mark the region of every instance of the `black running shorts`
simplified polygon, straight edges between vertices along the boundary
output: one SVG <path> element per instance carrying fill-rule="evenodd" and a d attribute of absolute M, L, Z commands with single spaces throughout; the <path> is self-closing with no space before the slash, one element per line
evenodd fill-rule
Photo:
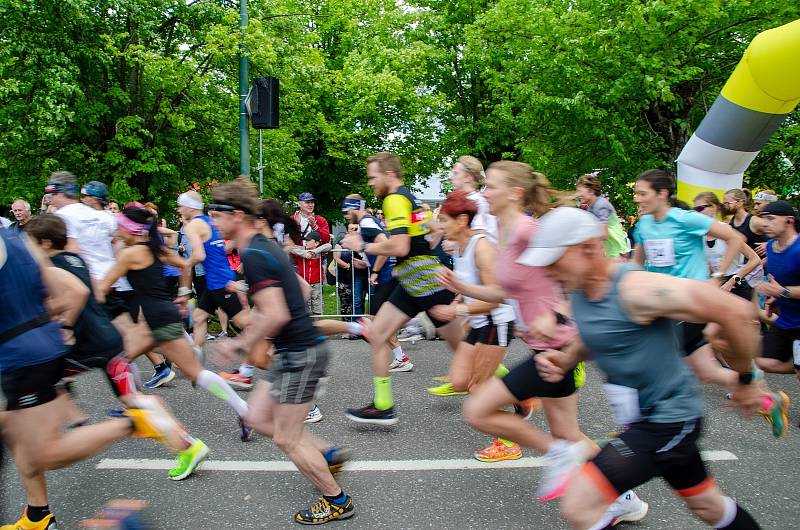
<path fill-rule="evenodd" d="M 796 369 L 800 370 L 800 342 L 795 347 L 795 342 L 800 340 L 800 328 L 790 329 L 782 329 L 775 326 L 770 326 L 763 336 L 763 349 L 762 356 L 766 358 L 778 360 L 784 362 L 792 359 L 793 364 Z"/>
<path fill-rule="evenodd" d="M 427 296 L 417 297 L 412 296 L 398 283 L 387 301 L 396 307 L 410 318 L 414 317 L 419 313 L 425 311 L 433 324 L 437 329 L 449 323 L 436 319 L 430 315 L 429 310 L 436 305 L 449 305 L 456 295 L 449 290 L 443 289 Z"/>
<path fill-rule="evenodd" d="M 106 300 L 103 306 L 108 315 L 110 320 L 113 320 L 124 313 L 128 313 L 134 322 L 138 322 L 139 307 L 135 300 L 135 292 L 132 290 L 120 291 L 116 289 L 112 289 L 106 296 Z"/>
<path fill-rule="evenodd" d="M 487 345 L 507 347 L 513 337 L 513 322 L 498 324 L 494 324 L 490 322 L 480 328 L 471 328 L 465 339 L 466 344 L 474 345 L 479 343 Z"/>
<path fill-rule="evenodd" d="M 275 402 L 283 404 L 296 404 L 307 403 L 313 400 L 321 381 L 326 375 L 329 356 L 328 348 L 326 342 L 321 342 L 311 347 L 294 351 L 284 351 L 276 352 L 265 378 L 271 385 L 270 394 Z"/>
<path fill-rule="evenodd" d="M 683 356 L 689 356 L 707 343 L 703 333 L 707 323 L 693 323 L 681 321 L 674 324 L 678 327 L 678 336 L 681 341 Z"/>
<path fill-rule="evenodd" d="M 396 279 L 392 278 L 390 281 L 371 286 L 371 294 L 369 302 L 369 314 L 373 316 L 376 315 L 381 306 L 387 301 L 395 289 L 399 285 Z"/>
<path fill-rule="evenodd" d="M 4 372 L 0 376 L 0 383 L 7 402 L 7 411 L 36 407 L 55 400 L 57 396 L 56 386 L 64 374 L 64 358 L 60 357 L 43 363 L 29 366 L 20 369 Z"/>
<path fill-rule="evenodd" d="M 617 438 L 611 439 L 595 458 L 584 466 L 582 472 L 594 482 L 609 502 L 613 502 L 621 493 L 645 483 L 655 477 L 662 477 L 680 496 L 689 497 L 698 495 L 714 485 L 713 479 L 709 476 L 697 445 L 702 428 L 702 417 L 685 422 L 671 423 L 656 423 L 642 422 L 633 424 Z"/>
<path fill-rule="evenodd" d="M 222 309 L 231 320 L 237 314 L 242 311 L 242 306 L 237 295 L 227 291 L 224 288 L 215 290 L 205 290 L 198 300 L 198 308 L 213 316 L 218 308 Z"/>
<path fill-rule="evenodd" d="M 574 368 L 568 372 L 560 382 L 554 383 L 543 381 L 537 369 L 534 357 L 538 352 L 534 350 L 534 355 L 516 366 L 506 375 L 501 379 L 507 388 L 517 400 L 522 401 L 534 397 L 557 398 L 570 396 L 577 391 Z"/>

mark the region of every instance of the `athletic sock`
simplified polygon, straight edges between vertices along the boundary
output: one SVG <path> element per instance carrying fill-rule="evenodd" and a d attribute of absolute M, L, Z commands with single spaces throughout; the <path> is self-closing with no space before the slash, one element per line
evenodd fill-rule
<path fill-rule="evenodd" d="M 252 378 L 254 373 L 254 366 L 248 364 L 242 363 L 239 368 L 239 375 L 246 378 Z"/>
<path fill-rule="evenodd" d="M 393 402 L 391 386 L 391 377 L 374 377 L 374 405 L 379 410 L 387 410 L 393 406 Z"/>
<path fill-rule="evenodd" d="M 401 346 L 398 346 L 392 349 L 392 353 L 394 357 L 394 359 L 400 362 L 402 362 L 404 358 L 404 353 Z"/>
<path fill-rule="evenodd" d="M 245 417 L 248 411 L 247 403 L 239 397 L 226 381 L 217 374 L 207 370 L 203 370 L 197 377 L 197 384 L 215 396 L 229 404 L 237 413 L 241 418 Z"/>
<path fill-rule="evenodd" d="M 760 527 L 750 514 L 729 497 L 723 496 L 725 507 L 724 513 L 722 518 L 718 523 L 713 526 L 717 529 L 734 530 L 759 530 Z"/>
<path fill-rule="evenodd" d="M 510 370 L 502 364 L 499 364 L 494 374 L 497 377 L 501 378 L 508 374 Z"/>
<path fill-rule="evenodd" d="M 341 493 L 335 496 L 331 496 L 323 495 L 324 498 L 329 502 L 335 504 L 339 506 L 343 506 L 347 502 L 348 496 L 342 491 L 339 492 Z"/>
<path fill-rule="evenodd" d="M 34 506 L 28 505 L 26 512 L 28 519 L 33 522 L 38 522 L 42 520 L 50 514 L 49 505 L 41 506 Z"/>
<path fill-rule="evenodd" d="M 363 325 L 357 322 L 346 322 L 345 324 L 347 332 L 353 335 L 361 335 L 363 331 Z"/>
<path fill-rule="evenodd" d="M 507 447 L 511 447 L 515 445 L 515 442 L 513 442 L 509 440 L 501 438 L 497 438 L 497 440 Z"/>

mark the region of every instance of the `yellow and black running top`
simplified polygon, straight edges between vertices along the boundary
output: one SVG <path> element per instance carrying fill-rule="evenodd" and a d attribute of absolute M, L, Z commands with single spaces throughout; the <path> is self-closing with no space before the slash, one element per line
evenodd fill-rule
<path fill-rule="evenodd" d="M 395 270 L 400 285 L 410 294 L 415 297 L 427 296 L 443 289 L 435 277 L 441 262 L 433 255 L 427 236 L 430 232 L 429 222 L 432 216 L 431 212 L 420 208 L 413 194 L 404 186 L 400 186 L 396 191 L 388 195 L 383 199 L 382 206 L 386 221 L 386 228 L 391 235 L 405 234 L 409 235 L 411 240 L 408 254 L 404 256 L 397 256 L 397 264 Z"/>

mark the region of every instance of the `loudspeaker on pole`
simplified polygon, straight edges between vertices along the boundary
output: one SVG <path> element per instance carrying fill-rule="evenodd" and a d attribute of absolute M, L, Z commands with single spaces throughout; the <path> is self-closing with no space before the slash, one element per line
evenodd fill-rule
<path fill-rule="evenodd" d="M 245 103 L 252 126 L 256 129 L 273 129 L 279 127 L 279 79 L 274 77 L 262 77 L 254 80 L 254 84 L 251 89 L 246 99 Z"/>

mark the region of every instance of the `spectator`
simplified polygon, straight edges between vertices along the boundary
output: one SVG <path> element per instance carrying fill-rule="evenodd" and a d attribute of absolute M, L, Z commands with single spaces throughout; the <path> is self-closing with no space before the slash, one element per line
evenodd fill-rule
<path fill-rule="evenodd" d="M 114 215 L 118 214 L 120 211 L 118 204 L 116 201 L 110 200 L 112 201 L 109 201 L 106 207 L 107 210 Z"/>
<path fill-rule="evenodd" d="M 304 192 L 300 194 L 298 202 L 298 209 L 292 216 L 293 220 L 297 223 L 300 228 L 300 237 L 304 239 L 310 232 L 315 231 L 320 235 L 322 244 L 326 244 L 330 243 L 330 231 L 329 224 L 325 218 L 320 215 L 315 215 L 314 212 L 316 200 L 310 192 Z M 303 240 L 296 240 L 294 244 L 303 245 Z"/>
<path fill-rule="evenodd" d="M 340 314 L 345 315 L 365 315 L 364 303 L 367 290 L 368 280 L 367 271 L 368 263 L 362 254 L 348 250 L 333 254 L 338 267 L 338 281 L 337 285 L 340 301 Z M 347 232 L 359 232 L 359 227 L 358 223 L 349 223 Z M 354 321 L 358 318 L 344 317 L 344 321 Z M 341 248 L 338 244 L 337 248 Z"/>
<path fill-rule="evenodd" d="M 10 214 L 8 208 L 4 206 L 0 206 L 0 227 L 5 228 L 9 228 L 12 222 L 5 216 Z"/>
<path fill-rule="evenodd" d="M 31 208 L 29 203 L 22 199 L 17 199 L 12 204 L 11 208 L 15 221 L 11 223 L 10 228 L 20 231 L 22 230 L 32 217 Z"/>
<path fill-rule="evenodd" d="M 379 221 L 382 228 L 385 228 L 386 223 L 384 214 L 383 210 L 379 209 L 375 211 L 375 216 Z"/>
<path fill-rule="evenodd" d="M 323 243 L 321 234 L 316 231 L 310 231 L 305 236 L 304 247 L 296 246 L 292 251 L 298 273 L 311 287 L 311 292 L 306 304 L 309 314 L 318 315 L 322 314 L 322 284 L 324 277 L 321 257 L 332 248 L 330 243 Z"/>
<path fill-rule="evenodd" d="M 601 229 L 604 235 L 604 245 L 607 257 L 614 259 L 627 255 L 631 249 L 625 233 L 613 205 L 602 194 L 602 187 L 598 177 L 586 174 L 581 176 L 578 180 L 576 187 L 577 196 L 580 202 L 580 207 L 593 214 L 602 225 Z"/>

